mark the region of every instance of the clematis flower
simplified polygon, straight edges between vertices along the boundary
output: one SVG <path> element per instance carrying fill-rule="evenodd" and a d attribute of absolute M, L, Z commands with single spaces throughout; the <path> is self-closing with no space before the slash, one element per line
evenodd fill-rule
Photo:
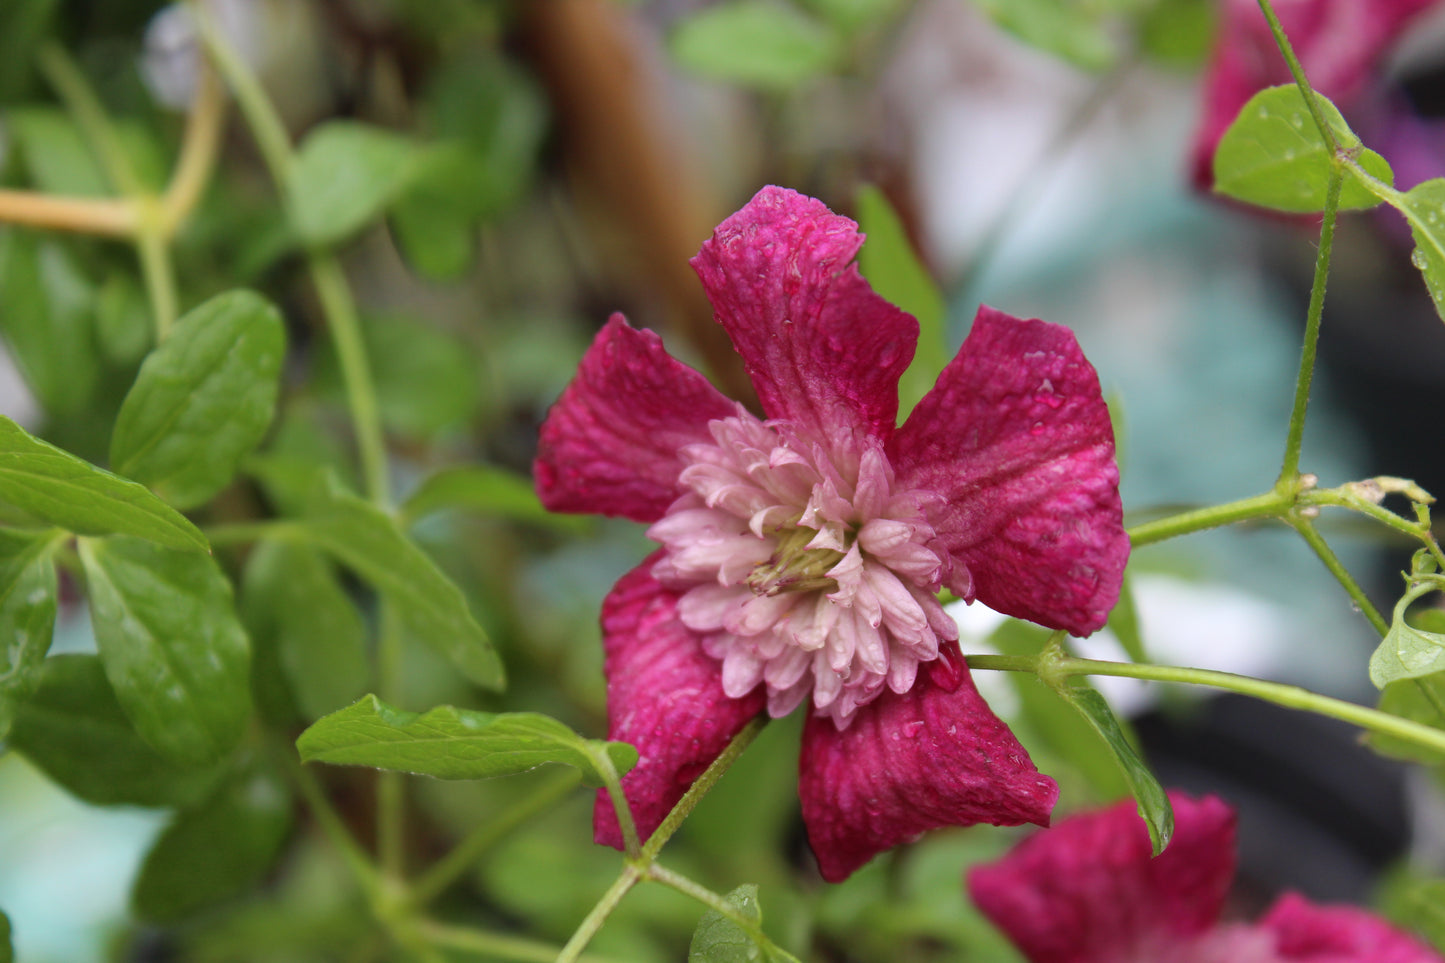
<path fill-rule="evenodd" d="M 719 227 L 692 262 L 720 321 L 745 363 L 767 418 L 759 419 L 665 352 L 659 339 L 615 315 L 601 331 L 542 427 L 534 478 L 543 503 L 553 510 L 602 513 L 647 522 L 660 549 L 619 582 L 602 607 L 610 737 L 636 745 L 641 761 L 622 781 L 641 832 L 649 833 L 740 729 L 760 711 L 780 716 L 807 704 L 798 787 L 809 838 L 825 878 L 839 881 L 881 851 L 943 824 L 1047 822 L 1058 791 L 978 695 L 958 650 L 956 628 L 935 597 L 940 586 L 1008 613 L 1083 635 L 1101 627 L 1118 594 L 1129 543 L 1122 529 L 1112 431 L 1095 374 L 1067 329 L 982 308 L 962 351 L 897 431 L 897 382 L 912 358 L 919 330 L 913 318 L 876 296 L 852 262 L 863 240 L 855 223 L 792 191 L 769 186 Z M 597 841 L 620 846 L 620 832 L 610 803 L 599 797 L 595 818 Z"/>
<path fill-rule="evenodd" d="M 1440 0 L 1274 0 L 1272 5 L 1313 88 L 1348 113 L 1349 104 L 1368 86 L 1379 64 L 1412 21 Z M 1222 135 L 1251 97 L 1265 87 L 1292 82 L 1292 78 L 1256 0 L 1221 0 L 1220 24 L 1212 58 L 1203 83 L 1203 107 L 1192 150 L 1192 172 L 1195 186 L 1206 191 L 1213 185 L 1212 159 Z"/>
<path fill-rule="evenodd" d="M 1221 922 L 1219 918 L 1236 869 L 1233 809 L 1215 797 L 1196 798 L 1170 793 L 1176 819 L 1173 840 L 1163 854 L 1153 859 L 1147 830 L 1130 800 L 1103 810 L 1069 817 L 1050 830 L 1027 838 L 999 862 L 972 870 L 967 885 L 976 904 L 1016 945 L 1031 963 L 1361 963 L 1445 963 L 1440 956 L 1371 914 L 1350 906 L 1318 906 L 1296 894 L 1284 894 L 1256 924 Z"/>

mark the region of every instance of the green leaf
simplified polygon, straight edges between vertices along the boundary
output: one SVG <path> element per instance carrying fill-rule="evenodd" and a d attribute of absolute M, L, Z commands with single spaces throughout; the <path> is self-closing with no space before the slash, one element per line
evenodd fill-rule
<path fill-rule="evenodd" d="M 110 193 L 105 174 L 77 124 L 61 109 L 29 106 L 6 113 L 7 132 L 12 134 L 32 184 L 45 193 L 89 197 L 101 197 Z"/>
<path fill-rule="evenodd" d="M 900 0 L 807 0 L 807 5 L 818 14 L 834 23 L 841 29 L 848 31 L 855 31 L 882 22 L 900 8 Z"/>
<path fill-rule="evenodd" d="M 419 153 L 415 144 L 404 136 L 384 129 L 351 121 L 333 120 L 316 127 L 302 142 L 287 174 L 287 195 L 292 224 L 298 236 L 306 243 L 323 247 L 344 239 L 380 215 L 385 207 L 405 190 L 418 168 Z"/>
<path fill-rule="evenodd" d="M 39 680 L 39 669 L 51 644 L 57 605 L 57 578 L 50 554 L 55 542 L 50 534 L 37 535 L 0 531 L 0 740 L 4 739 L 13 719 L 15 707 L 32 693 Z"/>
<path fill-rule="evenodd" d="M 317 721 L 298 738 L 297 747 L 303 761 L 366 766 L 449 779 L 482 779 L 521 773 L 552 762 L 577 768 L 588 785 L 599 786 L 604 783 L 598 767 L 605 754 L 620 776 L 637 763 L 637 750 L 624 743 L 585 739 L 559 721 L 537 713 L 490 713 L 440 706 L 420 715 L 395 709 L 370 694 L 354 704 Z"/>
<path fill-rule="evenodd" d="M 1137 610 L 1132 589 L 1132 580 L 1126 573 L 1121 588 L 1119 599 L 1109 616 L 1107 627 L 1117 637 L 1131 660 L 1140 663 L 1149 662 L 1148 656 L 1140 630 Z"/>
<path fill-rule="evenodd" d="M 1020 728 L 1019 735 L 1031 748 L 1049 753 L 1056 761 L 1053 771 L 1068 767 L 1073 769 L 1098 799 L 1116 799 L 1132 790 L 1108 745 L 1079 723 L 1077 711 L 1063 695 L 1032 673 L 1006 673 L 1020 701 L 1018 718 L 1009 720 Z M 1005 655 L 1036 656 L 1049 639 L 1047 630 L 1026 622 L 1010 618 L 989 636 L 988 643 Z"/>
<path fill-rule="evenodd" d="M 1108 68 L 1117 60 L 1119 52 L 1110 26 L 1098 11 L 1074 0 L 975 0 L 976 4 L 1001 28 L 1029 45 L 1057 56 L 1087 70 L 1100 71 Z"/>
<path fill-rule="evenodd" d="M 1411 262 L 1421 271 L 1438 314 L 1445 320 L 1445 179 L 1438 178 L 1421 183 L 1405 194 L 1399 208 L 1409 223 L 1416 245 Z"/>
<path fill-rule="evenodd" d="M 1406 621 L 1406 611 L 1417 598 L 1434 591 L 1433 585 L 1423 584 L 1410 589 L 1395 606 L 1390 630 L 1372 655 L 1369 664 L 1370 679 L 1379 689 L 1400 679 L 1413 679 L 1445 672 L 1445 631 L 1429 631 L 1429 626 L 1438 625 L 1445 630 L 1438 617 L 1423 612 L 1420 620 L 1425 627 L 1417 628 Z"/>
<path fill-rule="evenodd" d="M 241 460 L 261 441 L 274 416 L 281 368 L 285 357 L 285 330 L 280 314 L 268 301 L 251 291 L 238 290 L 216 296 L 183 316 L 163 343 L 147 357 L 121 407 L 112 437 L 111 461 L 116 470 L 149 486 L 179 508 L 191 508 L 206 502 L 230 482 Z"/>
<path fill-rule="evenodd" d="M 18 707 L 8 743 L 73 795 L 96 805 L 170 806 L 194 804 L 213 790 L 220 772 L 218 767 L 180 767 L 162 757 L 139 737 L 117 701 L 98 657 L 87 655 L 57 655 L 43 661 L 35 693 Z"/>
<path fill-rule="evenodd" d="M 689 950 L 688 963 L 752 963 L 765 960 L 765 952 L 738 923 L 711 909 L 703 914 L 694 933 Z M 761 924 L 761 911 L 757 898 L 758 887 L 754 884 L 743 884 L 726 895 L 725 901 L 753 923 Z"/>
<path fill-rule="evenodd" d="M 8 917 L 4 912 L 0 910 L 0 963 L 14 963 L 13 948 L 11 938 L 11 927 Z"/>
<path fill-rule="evenodd" d="M 669 39 L 670 49 L 675 59 L 684 67 L 703 76 L 765 90 L 786 91 L 831 70 L 841 62 L 845 49 L 840 35 L 829 26 L 775 0 L 726 0 L 704 8 L 681 22 Z"/>
<path fill-rule="evenodd" d="M 0 231 L 0 291 L 5 291 L 5 310 L 0 312 L 0 331 L 27 385 L 48 413 L 55 415 L 75 414 L 85 409 L 93 394 L 101 371 L 93 336 L 92 316 L 95 297 L 93 286 L 77 269 L 64 247 L 31 232 Z"/>
<path fill-rule="evenodd" d="M 1238 200 L 1289 213 L 1312 213 L 1324 210 L 1329 177 L 1333 160 L 1298 88 L 1292 84 L 1267 88 L 1253 96 L 1221 138 L 1213 162 L 1216 191 Z M 1316 93 L 1317 106 L 1341 148 L 1358 151 L 1357 162 L 1368 174 L 1390 186 L 1394 177 L 1385 159 L 1364 148 L 1331 102 Z M 1364 210 L 1378 205 L 1381 201 L 1357 176 L 1347 171 L 1340 198 L 1339 210 Z"/>
<path fill-rule="evenodd" d="M 446 200 L 412 192 L 400 198 L 392 207 L 390 221 L 398 247 L 410 265 L 423 277 L 437 281 L 450 281 L 462 276 L 474 262 L 476 249 L 472 219 L 459 212 Z"/>
<path fill-rule="evenodd" d="M 217 760 L 234 747 L 243 733 L 249 713 L 249 642 L 233 610 L 231 587 L 211 556 L 176 552 L 134 538 L 80 539 L 80 555 L 85 568 L 93 627 L 102 661 L 119 702 L 143 738 L 166 757 L 185 765 Z"/>
<path fill-rule="evenodd" d="M 568 531 L 591 526 L 586 518 L 548 512 L 540 503 L 531 481 L 510 471 L 492 466 L 478 465 L 444 469 L 428 477 L 408 498 L 401 508 L 403 524 L 408 525 L 434 512 L 452 509 L 465 509 L 504 519 L 539 524 Z"/>
<path fill-rule="evenodd" d="M 859 254 L 859 269 L 879 295 L 918 319 L 920 331 L 917 350 L 900 383 L 899 419 L 904 418 L 935 382 L 948 361 L 944 328 L 946 309 L 942 294 L 915 252 L 899 217 L 882 191 L 872 185 L 864 185 L 857 194 L 858 223 L 868 238 Z"/>
<path fill-rule="evenodd" d="M 474 684 L 499 691 L 505 684 L 504 668 L 482 627 L 475 621 L 459 588 L 438 569 L 432 560 L 400 531 L 394 520 L 376 507 L 349 493 L 330 492 L 318 503 L 313 513 L 300 521 L 306 533 L 319 546 L 366 581 L 395 608 L 407 630 L 451 660 Z"/>
<path fill-rule="evenodd" d="M 1155 855 L 1162 853 L 1169 843 L 1174 827 L 1172 808 L 1167 795 L 1152 772 L 1136 753 L 1104 697 L 1092 688 L 1076 682 L 1056 689 L 1081 715 L 1108 746 L 1129 784 L 1138 806 L 1139 813 L 1146 823 Z"/>
<path fill-rule="evenodd" d="M 276 774 L 255 768 L 228 782 L 199 807 L 177 813 L 148 851 L 132 890 L 132 904 L 138 917 L 158 923 L 176 923 L 204 909 L 245 892 L 261 879 L 277 858 L 291 825 L 291 802 L 285 787 Z"/>
<path fill-rule="evenodd" d="M 1380 711 L 1445 731 L 1445 672 L 1418 678 L 1401 679 L 1384 685 L 1378 707 Z M 1415 742 L 1372 731 L 1367 736 L 1367 741 L 1374 750 L 1388 756 L 1431 764 L 1441 764 L 1445 759 L 1441 752 L 1422 746 Z"/>
<path fill-rule="evenodd" d="M 33 53 L 40 43 L 52 30 L 60 0 L 31 0 L 25 3 L 0 4 L 0 102 L 8 103 L 23 95 L 33 72 Z M 8 959 L 0 955 L 0 963 L 8 963 Z"/>
<path fill-rule="evenodd" d="M 247 561 L 241 594 L 241 613 L 258 654 L 263 646 L 273 646 L 297 705 L 309 721 L 355 701 L 366 689 L 370 674 L 365 648 L 365 628 L 354 604 L 341 587 L 328 560 L 310 546 L 265 541 L 256 547 Z"/>
<path fill-rule="evenodd" d="M 1139 44 L 1141 52 L 1156 62 L 1171 68 L 1192 70 L 1202 66 L 1208 57 L 1215 41 L 1217 12 L 1214 0 L 1158 0 L 1145 11 L 1139 24 Z"/>
<path fill-rule="evenodd" d="M 8 418 L 0 417 L 0 501 L 20 509 L 40 521 L 82 535 L 129 535 L 149 540 L 173 549 L 209 551 L 208 541 L 194 525 L 141 485 L 101 469 L 30 435 Z"/>
<path fill-rule="evenodd" d="M 1445 951 L 1445 880 L 1420 876 L 1412 872 L 1402 872 L 1386 882 L 1377 900 L 1384 915 L 1392 922 L 1422 938 L 1437 950 Z"/>
<path fill-rule="evenodd" d="M 96 330 L 101 349 L 109 360 L 127 367 L 139 361 L 150 348 L 153 335 L 150 307 L 138 282 L 128 271 L 112 270 L 96 295 Z"/>

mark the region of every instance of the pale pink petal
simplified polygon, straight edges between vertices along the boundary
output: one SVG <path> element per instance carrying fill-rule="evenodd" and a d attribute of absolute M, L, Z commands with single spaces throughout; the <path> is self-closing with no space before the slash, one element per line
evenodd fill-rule
<path fill-rule="evenodd" d="M 886 690 L 873 702 L 857 710 L 848 728 L 840 733 L 831 719 L 810 715 L 806 721 L 801 754 L 799 792 L 809 839 L 825 880 L 840 882 L 878 853 L 940 826 L 982 824 L 1017 825 L 1028 821 L 1046 825 L 1058 791 L 1053 779 L 1038 773 L 1024 750 L 978 694 L 954 645 L 948 645 L 936 661 L 920 667 L 914 687 L 902 696 Z"/>
<path fill-rule="evenodd" d="M 1235 861 L 1234 816 L 1229 807 L 1214 797 L 1195 799 L 1170 793 L 1176 819 L 1173 840 L 1162 855 L 1152 859 L 1149 835 L 1131 799 L 1103 810 L 1070 816 L 1052 829 L 1029 837 L 997 863 L 976 868 L 968 875 L 968 889 L 977 907 L 1017 945 L 1030 963 L 1108 963 L 1125 960 L 1188 960 L 1184 950 L 1215 925 L 1232 881 Z"/>
<path fill-rule="evenodd" d="M 1259 927 L 1273 932 L 1279 960 L 1306 963 L 1442 963 L 1441 955 L 1372 914 L 1353 906 L 1318 906 L 1296 894 L 1283 895 L 1260 922 Z"/>
<path fill-rule="evenodd" d="M 1346 111 L 1410 21 L 1440 0 L 1275 0 L 1274 7 L 1313 88 Z M 1263 88 L 1293 81 L 1256 0 L 1226 0 L 1221 5 L 1221 20 L 1210 65 L 1202 88 L 1204 100 L 1191 154 L 1192 174 L 1196 187 L 1207 191 L 1213 184 L 1213 156 L 1222 135 L 1251 97 Z"/>
<path fill-rule="evenodd" d="M 604 603 L 602 613 L 610 739 L 632 743 L 640 753 L 639 765 L 621 779 L 641 836 L 649 836 L 692 783 L 746 723 L 763 709 L 765 698 L 761 688 L 735 700 L 723 693 L 720 662 L 704 652 L 697 637 L 677 617 L 678 593 L 668 590 L 650 575 L 658 552 L 618 582 Z M 621 848 L 622 838 L 610 797 L 601 790 L 594 811 L 596 842 Z"/>
<path fill-rule="evenodd" d="M 938 538 L 930 547 L 948 552 L 955 565 L 945 580 L 960 597 L 976 597 L 998 611 L 1082 635 L 1100 628 L 1117 599 L 1130 546 L 1123 528 L 1112 428 L 1096 374 L 1068 329 L 1036 320 L 1021 320 L 981 306 L 967 341 L 889 445 L 900 486 L 937 492 L 945 499 L 929 513 Z"/>
<path fill-rule="evenodd" d="M 768 186 L 718 228 L 691 263 L 699 275 L 716 314 L 743 359 L 767 416 L 792 422 L 808 437 L 830 440 L 835 450 L 856 446 L 863 436 L 888 438 L 896 421 L 898 380 L 913 356 L 919 329 L 913 318 L 876 295 L 852 262 L 863 240 L 854 222 L 829 211 L 821 202 L 782 188 Z"/>
<path fill-rule="evenodd" d="M 549 510 L 621 516 L 648 523 L 659 519 L 679 494 L 678 477 L 683 465 L 678 453 L 683 445 L 709 441 L 708 421 L 733 416 L 737 409 L 700 374 L 668 355 L 656 333 L 631 328 L 620 314 L 614 314 L 582 359 L 577 375 L 552 408 L 540 430 L 539 446 L 533 469 L 538 495 Z"/>

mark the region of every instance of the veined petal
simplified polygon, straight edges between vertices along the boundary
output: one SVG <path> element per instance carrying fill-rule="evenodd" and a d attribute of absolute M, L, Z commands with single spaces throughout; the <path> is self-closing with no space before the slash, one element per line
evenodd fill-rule
<path fill-rule="evenodd" d="M 955 645 L 948 645 L 938 661 L 921 667 L 912 690 L 901 696 L 888 690 L 857 710 L 847 728 L 840 732 L 831 719 L 810 715 L 806 721 L 801 752 L 799 792 L 809 839 L 825 880 L 840 882 L 878 853 L 940 826 L 976 824 L 1017 825 L 1028 821 L 1046 825 L 1058 791 L 1053 779 L 1038 773 L 1023 748 L 977 693 Z"/>
<path fill-rule="evenodd" d="M 901 486 L 938 492 L 944 498 L 930 513 L 938 547 L 952 555 L 951 587 L 962 597 L 977 597 L 999 611 L 1083 636 L 1101 627 L 1117 599 L 1130 544 L 1123 528 L 1112 430 L 1097 378 L 1069 329 L 1035 320 L 1020 320 L 981 306 L 967 341 L 892 441 L 893 462 Z"/>
<path fill-rule="evenodd" d="M 658 520 L 679 494 L 678 476 L 683 466 L 678 453 L 684 445 L 709 441 L 708 421 L 732 416 L 738 410 L 699 373 L 668 355 L 656 333 L 631 328 L 620 314 L 614 314 L 582 359 L 576 377 L 555 403 L 541 428 L 533 475 L 541 502 L 553 511 L 598 513 L 646 522 Z"/>
<path fill-rule="evenodd" d="M 1278 959 L 1282 961 L 1325 961 L 1329 963 L 1441 963 L 1442 957 L 1421 943 L 1366 911 L 1350 906 L 1318 906 L 1296 894 L 1288 893 L 1280 898 L 1261 921 L 1259 927 L 1273 933 Z"/>
<path fill-rule="evenodd" d="M 792 422 L 809 438 L 828 439 L 835 450 L 853 447 L 864 437 L 888 438 L 896 421 L 898 380 L 912 358 L 918 335 L 916 320 L 876 295 L 852 262 L 863 240 L 854 221 L 832 213 L 821 202 L 779 187 L 765 187 L 743 208 L 720 225 L 691 263 L 700 277 L 719 322 L 724 326 L 745 363 L 767 416 Z"/>
<path fill-rule="evenodd" d="M 609 724 L 608 738 L 632 743 L 639 751 L 640 763 L 621 780 L 642 838 L 652 833 L 698 775 L 718 756 L 737 732 L 765 706 L 765 694 L 761 688 L 735 700 L 723 693 L 721 663 L 703 651 L 698 637 L 677 618 L 678 594 L 654 580 L 650 570 L 660 554 L 656 553 L 620 580 L 606 600 L 602 611 Z M 596 842 L 621 848 L 622 838 L 611 799 L 601 790 L 594 812 Z"/>
<path fill-rule="evenodd" d="M 977 907 L 1019 947 L 1030 963 L 1104 963 L 1133 959 L 1190 960 L 1187 949 L 1216 923 L 1233 878 L 1235 861 L 1234 815 L 1228 806 L 1213 796 L 1197 800 L 1171 792 L 1176 825 L 1173 840 L 1163 854 L 1152 859 L 1149 835 L 1131 799 L 1102 810 L 1070 816 L 1048 831 L 1030 836 L 995 864 L 977 867 L 968 874 L 968 889 Z"/>

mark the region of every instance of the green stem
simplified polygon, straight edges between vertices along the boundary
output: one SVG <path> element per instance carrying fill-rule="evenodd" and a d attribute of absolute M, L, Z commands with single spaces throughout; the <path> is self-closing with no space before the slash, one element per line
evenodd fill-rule
<path fill-rule="evenodd" d="M 374 503 L 386 507 L 391 499 L 383 431 L 378 404 L 355 303 L 348 284 L 334 255 L 314 252 L 310 260 L 310 270 L 336 347 L 348 401 L 354 424 L 367 494 Z"/>
<path fill-rule="evenodd" d="M 1309 545 L 1325 566 L 1346 591 L 1361 612 L 1382 637 L 1389 631 L 1389 624 L 1374 606 L 1356 581 L 1313 525 L 1310 520 L 1296 516 L 1289 519 L 1289 523 Z"/>
<path fill-rule="evenodd" d="M 498 934 L 474 928 L 453 926 L 431 921 L 421 921 L 415 927 L 416 934 L 439 947 L 492 958 L 516 961 L 520 963 L 550 963 L 558 957 L 559 947 L 528 939 Z M 622 963 L 614 958 L 585 954 L 576 958 L 578 963 Z"/>
<path fill-rule="evenodd" d="M 580 773 L 571 770 L 548 782 L 539 789 L 480 826 L 461 841 L 446 855 L 415 880 L 410 890 L 410 902 L 415 906 L 425 905 L 439 896 L 477 862 L 480 857 L 526 822 L 550 808 L 574 790 L 580 781 Z"/>
<path fill-rule="evenodd" d="M 87 79 L 63 47 L 53 42 L 47 42 L 41 46 L 37 54 L 37 63 L 92 146 L 114 189 L 127 196 L 136 197 L 146 193 L 136 172 L 99 100 Z"/>
<path fill-rule="evenodd" d="M 377 771 L 377 850 L 382 871 L 385 877 L 399 885 L 405 875 L 405 829 L 406 789 L 405 776 L 400 772 L 389 770 Z M 402 664 L 401 625 L 394 605 L 383 598 L 379 603 L 380 629 L 378 643 L 378 687 L 383 700 L 395 702 L 400 681 Z"/>
<path fill-rule="evenodd" d="M 1051 660 L 1051 672 L 1059 676 L 1080 675 L 1117 676 L 1152 681 L 1208 686 L 1236 692 L 1289 708 L 1298 709 L 1341 720 L 1370 731 L 1392 736 L 1445 754 L 1445 731 L 1390 714 L 1318 694 L 1302 688 L 1219 671 L 1162 665 L 1122 663 L 1065 657 Z M 970 669 L 1039 672 L 1038 658 L 969 655 L 965 658 Z"/>
<path fill-rule="evenodd" d="M 635 864 L 628 863 L 612 886 L 605 892 L 556 958 L 555 963 L 577 963 L 582 957 L 583 950 L 629 890 L 642 878 L 643 870 Z"/>
<path fill-rule="evenodd" d="M 1223 504 L 1189 511 L 1133 526 L 1128 531 L 1131 545 L 1135 548 L 1183 535 L 1246 520 L 1281 517 L 1293 506 L 1293 497 L 1278 491 L 1271 491 L 1260 495 Z"/>
<path fill-rule="evenodd" d="M 761 731 L 768 721 L 767 716 L 759 715 L 748 722 L 717 758 L 691 786 L 679 802 L 668 814 L 643 847 L 641 855 L 643 860 L 650 863 L 697 805 Z"/>
<path fill-rule="evenodd" d="M 636 860 L 642 857 L 641 847 L 635 822 L 618 774 L 612 761 L 605 749 L 591 751 L 590 756 L 601 777 L 615 811 L 623 841 L 625 854 L 629 860 Z"/>
<path fill-rule="evenodd" d="M 149 301 L 152 307 L 157 344 L 165 340 L 179 315 L 178 294 L 169 245 L 164 227 L 162 209 L 154 199 L 147 198 L 142 205 L 135 240 Z"/>
<path fill-rule="evenodd" d="M 275 756 L 284 757 L 283 767 L 292 779 L 324 833 L 340 853 L 366 895 L 369 904 L 374 908 L 383 904 L 383 889 L 377 869 L 341 819 L 311 771 L 296 761 L 290 747 L 275 750 Z"/>
<path fill-rule="evenodd" d="M 355 303 L 347 281 L 333 255 L 315 250 L 309 257 L 310 272 L 335 343 L 356 436 L 368 497 L 375 503 L 386 508 L 390 498 L 383 435 L 378 406 Z M 257 142 L 279 190 L 285 194 L 292 157 L 290 139 L 279 116 L 256 77 L 215 28 L 202 4 L 191 5 L 214 63 L 231 88 Z"/>
<path fill-rule="evenodd" d="M 205 4 L 192 0 L 190 8 L 213 64 L 225 80 L 246 119 L 272 177 L 280 188 L 284 190 L 290 165 L 291 154 L 290 139 L 285 126 L 259 81 L 214 24 Z"/>
<path fill-rule="evenodd" d="M 1330 265 L 1335 224 L 1345 171 L 1337 164 L 1331 164 L 1313 281 L 1307 315 L 1305 333 L 1293 407 L 1291 414 L 1283 462 L 1278 485 L 1291 488 L 1297 485 L 1302 440 L 1314 369 L 1327 280 Z"/>
<path fill-rule="evenodd" d="M 761 928 L 756 920 L 751 919 L 720 895 L 682 875 L 656 864 L 648 866 L 647 878 L 668 886 L 701 903 L 743 929 L 754 942 L 765 949 L 765 954 L 769 959 L 780 950 Z"/>
<path fill-rule="evenodd" d="M 1285 60 L 1292 77 L 1299 88 L 1314 122 L 1327 146 L 1331 155 L 1338 153 L 1338 144 L 1333 132 L 1325 120 L 1318 106 L 1311 86 L 1286 34 L 1269 0 L 1258 0 L 1259 5 L 1269 25 L 1277 46 Z"/>

